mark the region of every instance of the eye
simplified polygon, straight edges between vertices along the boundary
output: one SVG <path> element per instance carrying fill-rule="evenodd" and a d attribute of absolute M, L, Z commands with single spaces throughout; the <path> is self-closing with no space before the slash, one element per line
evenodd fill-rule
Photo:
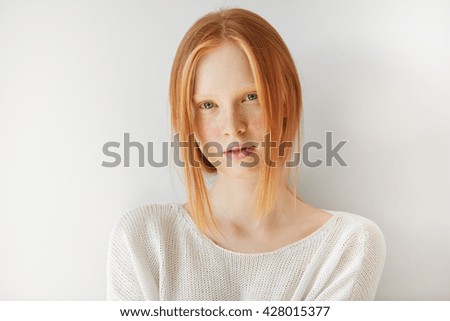
<path fill-rule="evenodd" d="M 200 109 L 201 108 L 206 109 L 210 109 L 214 107 L 214 103 L 210 101 L 206 101 L 199 104 Z"/>
<path fill-rule="evenodd" d="M 256 93 L 250 93 L 252 94 L 248 94 L 245 96 L 249 99 L 247 100 L 255 100 L 259 97 L 258 96 Z"/>

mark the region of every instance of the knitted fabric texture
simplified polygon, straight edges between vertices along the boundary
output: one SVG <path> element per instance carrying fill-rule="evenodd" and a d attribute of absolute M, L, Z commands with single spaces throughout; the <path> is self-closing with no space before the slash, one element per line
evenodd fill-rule
<path fill-rule="evenodd" d="M 107 262 L 107 283 L 106 300 L 212 300 L 216 301 L 267 300 L 370 300 L 374 299 L 385 261 L 386 249 L 384 237 L 378 226 L 370 220 L 352 213 L 337 211 L 326 211 L 334 216 L 322 226 L 309 236 L 270 252 L 258 253 L 239 253 L 221 247 L 202 235 L 181 203 L 143 205 L 129 210 L 116 223 L 110 235 Z"/>

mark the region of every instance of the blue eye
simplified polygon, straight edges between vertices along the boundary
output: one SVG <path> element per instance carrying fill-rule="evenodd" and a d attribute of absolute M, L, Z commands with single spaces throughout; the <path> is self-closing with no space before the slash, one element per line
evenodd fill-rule
<path fill-rule="evenodd" d="M 251 93 L 253 94 L 248 94 L 247 97 L 249 100 L 254 100 L 258 98 L 256 97 L 258 97 L 256 93 Z"/>
<path fill-rule="evenodd" d="M 200 104 L 200 108 L 206 109 L 210 109 L 214 107 L 214 105 L 211 101 L 207 101 L 205 102 L 204 102 Z"/>

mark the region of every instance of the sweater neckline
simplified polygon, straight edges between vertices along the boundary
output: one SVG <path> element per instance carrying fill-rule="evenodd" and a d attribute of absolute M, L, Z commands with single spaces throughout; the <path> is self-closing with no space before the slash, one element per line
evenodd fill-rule
<path fill-rule="evenodd" d="M 219 251 L 227 253 L 232 255 L 244 257 L 250 257 L 263 256 L 274 255 L 294 248 L 304 244 L 318 237 L 326 232 L 333 227 L 338 217 L 338 215 L 333 211 L 320 209 L 327 212 L 333 216 L 319 228 L 310 234 L 298 240 L 283 246 L 271 251 L 251 253 L 232 251 L 234 250 L 227 249 L 219 245 L 205 235 L 202 234 L 184 207 L 182 203 L 175 203 L 176 206 L 181 215 L 195 233 L 199 236 L 202 241 L 209 246 Z"/>

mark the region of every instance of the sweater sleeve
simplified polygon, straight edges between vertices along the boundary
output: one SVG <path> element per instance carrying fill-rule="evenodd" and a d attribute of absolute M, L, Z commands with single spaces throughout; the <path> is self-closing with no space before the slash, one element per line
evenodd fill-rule
<path fill-rule="evenodd" d="M 386 253 L 386 247 L 384 237 L 379 227 L 373 222 L 369 220 L 364 220 L 363 226 L 351 236 L 345 244 L 339 260 L 333 271 L 327 284 L 316 298 L 316 300 L 343 301 L 353 301 L 374 300 L 384 265 Z"/>
<path fill-rule="evenodd" d="M 144 300 L 144 297 L 138 281 L 137 274 L 136 265 L 133 261 L 133 253 L 131 247 L 130 241 L 126 233 L 126 228 L 122 218 L 115 226 L 110 236 L 107 257 L 106 282 L 106 300 Z"/>
<path fill-rule="evenodd" d="M 365 242 L 364 243 L 364 256 L 360 267 L 357 272 L 352 293 L 349 298 L 349 300 L 374 300 L 378 286 L 384 266 L 386 254 L 386 246 L 384 237 L 378 226 L 375 223 L 371 222 L 364 229 Z"/>

